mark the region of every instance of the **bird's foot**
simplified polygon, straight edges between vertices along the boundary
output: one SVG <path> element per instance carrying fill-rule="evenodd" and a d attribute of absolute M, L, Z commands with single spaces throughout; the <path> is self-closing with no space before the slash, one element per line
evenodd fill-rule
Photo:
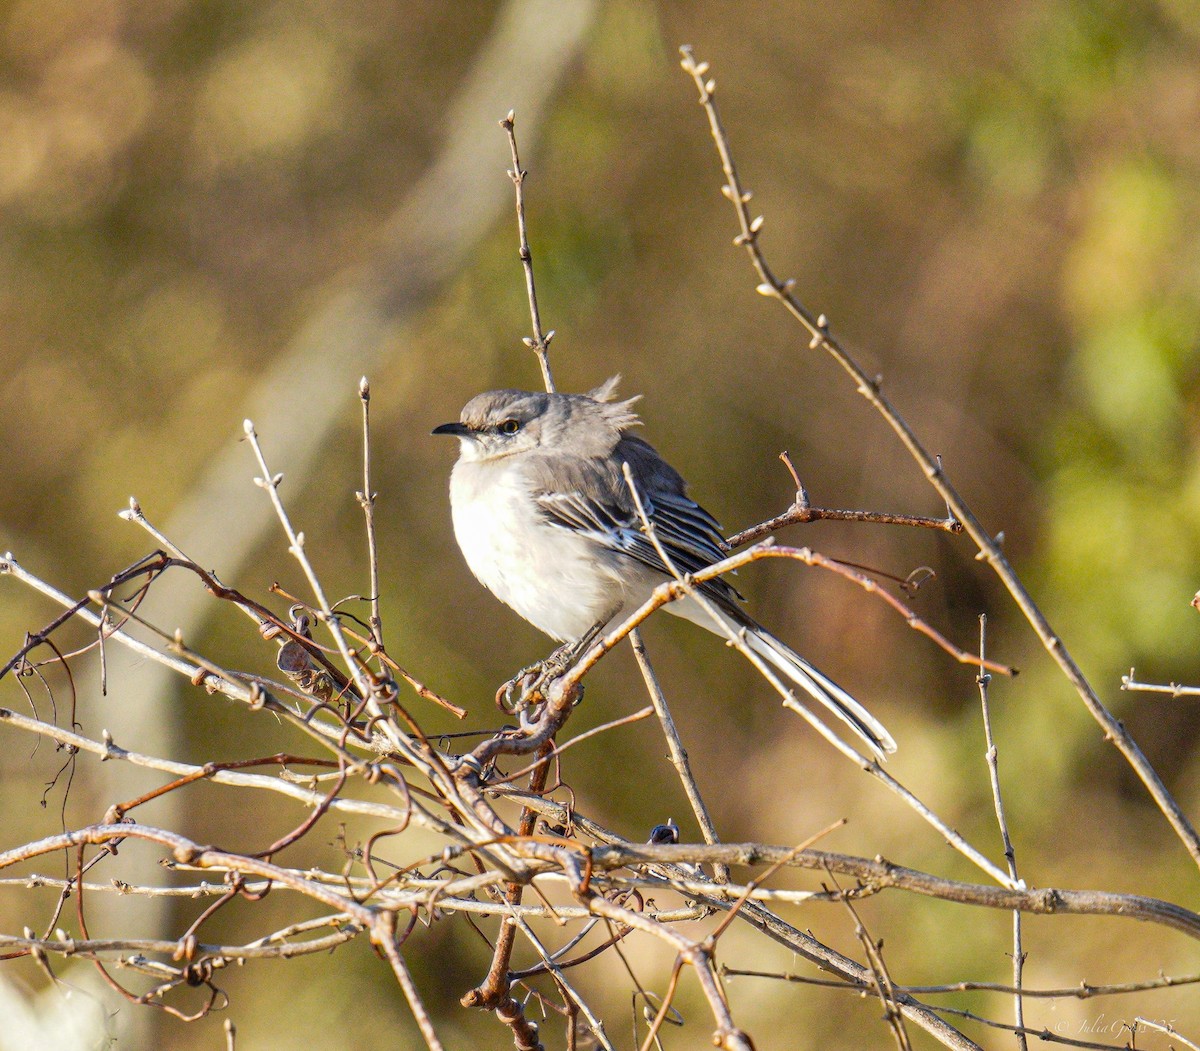
<path fill-rule="evenodd" d="M 543 698 L 551 682 L 569 668 L 578 654 L 578 644 L 567 644 L 560 647 L 546 658 L 523 669 L 498 689 L 495 699 L 498 708 L 509 713 L 519 713 L 527 709 L 539 697 Z"/>
<path fill-rule="evenodd" d="M 580 638 L 562 645 L 545 659 L 523 669 L 500 687 L 496 694 L 495 700 L 498 708 L 509 713 L 520 713 L 526 710 L 537 697 L 545 698 L 546 692 L 553 680 L 567 671 L 588 648 L 603 629 L 607 619 L 597 622 Z M 575 705 L 582 700 L 582 684 L 578 684 Z"/>
<path fill-rule="evenodd" d="M 528 706 L 529 698 L 540 675 L 540 663 L 525 667 L 513 677 L 502 684 L 497 691 L 495 697 L 496 706 L 502 711 L 510 714 L 519 712 Z"/>

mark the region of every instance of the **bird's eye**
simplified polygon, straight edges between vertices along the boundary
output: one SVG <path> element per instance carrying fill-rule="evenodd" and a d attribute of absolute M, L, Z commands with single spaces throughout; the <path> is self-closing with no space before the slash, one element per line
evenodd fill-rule
<path fill-rule="evenodd" d="M 502 433 L 509 435 L 517 433 L 520 429 L 521 425 L 519 421 L 515 419 L 509 419 L 504 421 L 500 424 L 499 429 Z"/>

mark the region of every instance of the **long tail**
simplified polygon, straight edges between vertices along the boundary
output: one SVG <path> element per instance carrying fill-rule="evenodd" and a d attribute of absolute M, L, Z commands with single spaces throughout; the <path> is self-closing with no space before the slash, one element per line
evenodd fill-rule
<path fill-rule="evenodd" d="M 845 690 L 763 628 L 751 621 L 745 628 L 745 639 L 749 648 L 827 708 L 852 729 L 868 746 L 873 756 L 881 761 L 897 750 L 895 742 L 886 729 L 867 709 Z"/>
<path fill-rule="evenodd" d="M 896 751 L 896 744 L 886 729 L 869 711 L 844 689 L 810 664 L 742 611 L 732 606 L 722 608 L 719 603 L 710 601 L 706 608 L 691 598 L 685 597 L 666 606 L 668 612 L 697 624 L 711 632 L 721 634 L 713 619 L 713 612 L 717 612 L 729 632 L 744 632 L 744 638 L 749 649 L 837 716 L 867 745 L 872 756 L 881 762 L 887 755 Z"/>

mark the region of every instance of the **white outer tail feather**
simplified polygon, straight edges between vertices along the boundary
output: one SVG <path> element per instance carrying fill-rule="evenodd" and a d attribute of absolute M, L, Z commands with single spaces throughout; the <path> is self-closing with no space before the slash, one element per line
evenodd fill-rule
<path fill-rule="evenodd" d="M 881 762 L 898 749 L 896 743 L 883 725 L 859 702 L 844 689 L 813 666 L 765 629 L 739 610 L 736 618 L 711 602 L 701 603 L 690 597 L 685 597 L 666 606 L 668 612 L 694 623 L 713 633 L 722 634 L 718 622 L 730 636 L 742 634 L 749 649 L 839 718 L 866 745 L 870 756 Z M 809 718 L 822 725 L 815 715 L 809 714 Z"/>
<path fill-rule="evenodd" d="M 889 733 L 874 716 L 843 688 L 822 673 L 764 629 L 746 627 L 744 637 L 749 648 L 836 715 L 867 745 L 872 756 L 880 761 L 885 761 L 887 754 L 895 752 L 897 747 Z"/>

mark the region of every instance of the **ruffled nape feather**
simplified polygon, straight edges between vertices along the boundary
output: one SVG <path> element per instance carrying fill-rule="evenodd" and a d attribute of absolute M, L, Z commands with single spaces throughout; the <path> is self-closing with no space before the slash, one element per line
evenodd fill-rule
<path fill-rule="evenodd" d="M 642 396 L 636 395 L 624 401 L 614 401 L 621 376 L 617 373 L 585 395 L 602 407 L 605 419 L 618 430 L 624 430 L 628 428 L 641 425 L 640 419 L 633 410 L 633 406 Z"/>

